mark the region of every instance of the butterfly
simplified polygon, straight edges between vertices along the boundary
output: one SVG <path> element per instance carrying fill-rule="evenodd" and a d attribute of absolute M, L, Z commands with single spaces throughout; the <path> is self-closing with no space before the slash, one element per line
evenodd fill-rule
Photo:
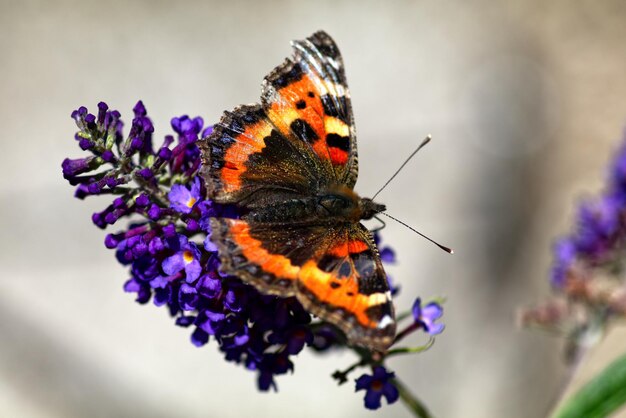
<path fill-rule="evenodd" d="M 261 293 L 286 297 L 295 296 L 306 310 L 342 330 L 350 344 L 384 352 L 393 342 L 396 328 L 395 314 L 388 283 L 372 234 L 361 222 L 385 210 L 385 206 L 357 195 L 354 190 L 358 172 L 357 145 L 352 109 L 341 55 L 333 39 L 322 30 L 303 40 L 292 42 L 293 55 L 272 71 L 263 81 L 260 104 L 243 105 L 225 113 L 210 135 L 200 141 L 203 165 L 202 172 L 209 199 L 221 204 L 236 205 L 243 214 L 238 218 L 210 218 L 210 237 L 217 247 L 222 271 L 256 287 Z"/>

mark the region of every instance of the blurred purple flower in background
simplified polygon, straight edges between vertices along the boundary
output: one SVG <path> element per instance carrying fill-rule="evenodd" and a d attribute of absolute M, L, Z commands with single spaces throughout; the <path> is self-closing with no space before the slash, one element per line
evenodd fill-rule
<path fill-rule="evenodd" d="M 554 290 L 554 297 L 542 305 L 523 311 L 520 318 L 523 325 L 541 327 L 565 334 L 575 343 L 584 340 L 585 335 L 604 330 L 612 319 L 623 318 L 626 313 L 626 287 L 623 278 L 626 249 L 626 139 L 609 167 L 609 176 L 604 190 L 598 197 L 585 199 L 579 204 L 573 231 L 569 235 L 558 240 L 554 246 L 554 259 L 550 277 L 550 281 Z"/>

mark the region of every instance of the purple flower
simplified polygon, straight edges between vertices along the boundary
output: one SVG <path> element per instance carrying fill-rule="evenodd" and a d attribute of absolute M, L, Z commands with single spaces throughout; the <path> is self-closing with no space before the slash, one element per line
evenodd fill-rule
<path fill-rule="evenodd" d="M 99 165 L 95 156 L 85 157 L 87 158 L 72 159 L 66 158 L 62 163 L 63 176 L 67 179 L 70 179 L 79 175 L 90 171 L 98 167 Z"/>
<path fill-rule="evenodd" d="M 373 369 L 373 375 L 364 374 L 357 379 L 356 380 L 356 391 L 362 390 L 366 390 L 364 402 L 366 408 L 372 410 L 378 409 L 381 405 L 381 399 L 384 395 L 389 405 L 397 401 L 399 397 L 399 392 L 396 386 L 391 381 L 395 376 L 394 372 L 389 372 L 382 366 L 378 366 Z"/>
<path fill-rule="evenodd" d="M 305 345 L 311 345 L 313 341 L 313 335 L 309 328 L 304 326 L 295 326 L 295 327 L 287 331 L 285 338 L 286 342 L 285 344 L 287 353 L 294 355 L 298 353 L 303 349 Z"/>
<path fill-rule="evenodd" d="M 387 275 L 387 280 L 390 291 L 392 296 L 396 296 L 400 291 L 401 287 L 400 285 L 396 285 L 394 281 L 390 275 Z"/>
<path fill-rule="evenodd" d="M 178 235 L 179 250 L 173 255 L 163 260 L 162 265 L 163 271 L 168 275 L 172 275 L 181 271 L 184 270 L 186 275 L 186 280 L 189 284 L 194 281 L 199 277 L 202 270 L 200 263 L 201 254 L 195 243 L 191 242 L 183 235 Z"/>
<path fill-rule="evenodd" d="M 271 388 L 278 390 L 273 379 L 273 375 L 278 375 L 287 373 L 289 371 L 293 371 L 293 364 L 289 359 L 287 353 L 271 353 L 264 356 L 259 364 L 257 365 L 260 371 L 258 379 L 258 388 L 262 391 L 267 391 Z"/>
<path fill-rule="evenodd" d="M 208 299 L 213 299 L 219 296 L 222 290 L 222 280 L 220 276 L 213 271 L 210 271 L 199 278 L 196 284 L 196 288 L 199 294 L 200 294 Z"/>
<path fill-rule="evenodd" d="M 201 137 L 204 138 L 205 138 L 212 134 L 213 130 L 213 126 L 209 125 L 211 126 L 207 126 L 202 132 Z"/>
<path fill-rule="evenodd" d="M 207 308 L 199 311 L 195 324 L 200 328 L 207 333 L 211 335 L 218 335 L 223 327 L 226 314 L 220 310 L 213 308 Z"/>
<path fill-rule="evenodd" d="M 340 342 L 345 339 L 338 330 L 334 327 L 328 324 L 321 324 L 323 325 L 314 328 L 313 335 L 313 341 L 311 342 L 311 346 L 314 350 L 319 351 L 325 351 L 333 347 L 337 347 Z"/>
<path fill-rule="evenodd" d="M 576 263 L 581 266 L 582 270 L 591 270 L 597 267 L 607 267 L 611 269 L 620 263 L 616 261 L 621 258 L 626 227 L 624 223 L 626 216 L 626 142 L 619 151 L 610 168 L 609 184 L 605 193 L 594 199 L 588 199 L 579 204 L 576 220 L 576 228 L 570 236 L 559 240 L 554 247 L 554 261 L 550 276 L 550 281 L 554 288 L 563 290 L 567 278 L 571 271 L 571 267 Z"/>
<path fill-rule="evenodd" d="M 620 257 L 620 252 L 626 231 L 624 220 L 626 213 L 626 143 L 619 152 L 612 164 L 607 191 L 596 199 L 588 199 L 579 204 L 575 230 L 569 237 L 559 240 L 554 247 L 554 261 L 550 276 L 551 284 L 557 289 L 562 289 L 573 264 L 577 262 L 585 269 L 590 269 L 601 266 L 611 267 L 615 259 Z"/>
<path fill-rule="evenodd" d="M 555 295 L 546 302 L 530 309 L 524 310 L 520 316 L 521 323 L 526 326 L 534 325 L 567 336 L 569 355 L 588 343 L 581 340 L 587 335 L 589 329 L 603 329 L 609 327 L 614 318 L 623 319 L 626 315 L 623 278 L 625 270 L 624 256 L 626 248 L 626 137 L 610 166 L 607 184 L 603 192 L 597 196 L 586 199 L 578 204 L 574 228 L 570 234 L 556 242 L 553 249 L 553 263 L 550 275 L 550 280 Z"/>
<path fill-rule="evenodd" d="M 392 264 L 390 263 L 395 263 L 396 259 L 395 252 L 389 247 L 383 247 L 380 252 L 380 255 L 382 262 Z"/>
<path fill-rule="evenodd" d="M 144 284 L 133 278 L 130 278 L 124 285 L 124 291 L 131 293 L 137 293 L 136 301 L 141 304 L 147 303 L 150 299 L 151 295 L 150 288 L 148 285 Z"/>
<path fill-rule="evenodd" d="M 306 345 L 312 345 L 314 336 L 309 328 L 303 325 L 298 325 L 283 331 L 275 332 L 269 335 L 268 339 L 271 343 L 285 346 L 286 352 L 292 355 L 298 354 Z"/>
<path fill-rule="evenodd" d="M 609 180 L 610 184 L 610 193 L 614 193 L 622 198 L 622 202 L 626 196 L 626 141 L 618 151 L 614 160 L 610 168 L 610 176 Z"/>
<path fill-rule="evenodd" d="M 129 138 L 131 139 L 130 146 L 126 151 L 127 156 L 138 151 L 143 154 L 154 154 L 152 147 L 152 135 L 154 131 L 154 127 L 150 118 L 147 117 L 147 111 L 141 100 L 140 102 L 139 100 L 133 109 L 135 116 L 132 122 L 129 134 Z"/>
<path fill-rule="evenodd" d="M 190 338 L 193 345 L 197 347 L 199 347 L 203 346 L 208 343 L 209 338 L 209 334 L 199 328 L 196 328 L 193 332 Z M 183 322 L 183 326 L 185 326 L 184 324 Z M 188 317 L 183 317 L 186 318 Z"/>
<path fill-rule="evenodd" d="M 421 299 L 417 297 L 412 308 L 412 312 L 415 322 L 421 325 L 428 334 L 433 335 L 441 334 L 445 326 L 434 322 L 443 315 L 443 309 L 437 302 L 431 302 L 422 308 L 421 303 Z"/>
<path fill-rule="evenodd" d="M 568 271 L 575 260 L 576 254 L 576 250 L 575 246 L 570 239 L 563 238 L 557 242 L 554 247 L 555 260 L 551 272 L 551 284 L 558 288 L 562 287 L 565 283 Z"/>
<path fill-rule="evenodd" d="M 186 174 L 191 174 L 196 173 L 200 165 L 200 153 L 196 143 L 198 136 L 202 130 L 203 124 L 202 118 L 198 117 L 192 119 L 185 115 L 177 118 L 173 118 L 171 122 L 172 127 L 178 135 L 179 144 L 171 150 L 171 154 L 167 155 L 171 169 L 177 172 L 182 172 Z"/>
<path fill-rule="evenodd" d="M 196 288 L 184 282 L 179 289 L 179 304 L 184 311 L 191 311 L 196 309 L 199 299 Z"/>
<path fill-rule="evenodd" d="M 175 132 L 184 137 L 186 137 L 190 140 L 195 141 L 198 135 L 201 131 L 204 123 L 202 117 L 196 117 L 192 119 L 185 115 L 180 117 L 176 117 L 171 120 L 171 125 Z"/>
<path fill-rule="evenodd" d="M 210 236 L 207 236 L 204 241 L 204 249 L 208 252 L 212 252 L 214 253 L 218 251 L 218 246 L 212 241 Z"/>
<path fill-rule="evenodd" d="M 144 193 L 140 194 L 135 200 L 135 204 L 140 207 L 146 207 L 150 203 L 150 199 L 148 195 Z"/>
<path fill-rule="evenodd" d="M 189 189 L 183 185 L 177 184 L 173 185 L 168 195 L 170 202 L 170 206 L 175 210 L 181 213 L 187 214 L 191 213 L 201 197 L 201 184 L 200 180 L 197 176 L 193 181 L 190 189 Z"/>
<path fill-rule="evenodd" d="M 393 264 L 396 260 L 395 251 L 390 247 L 382 245 L 382 241 L 379 233 L 375 232 L 373 235 L 375 244 L 379 249 L 380 256 L 383 263 Z"/>
<path fill-rule="evenodd" d="M 573 241 L 578 251 L 586 254 L 591 257 L 600 257 L 610 250 L 612 246 L 613 237 L 619 228 L 620 222 L 619 216 L 621 208 L 618 201 L 610 196 L 606 196 L 596 201 L 589 201 L 585 202 L 579 207 L 578 218 L 578 227 L 576 233 L 573 237 Z"/>

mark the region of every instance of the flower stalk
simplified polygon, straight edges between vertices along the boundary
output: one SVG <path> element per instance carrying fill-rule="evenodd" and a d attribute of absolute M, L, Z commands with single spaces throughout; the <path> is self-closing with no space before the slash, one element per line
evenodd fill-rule
<path fill-rule="evenodd" d="M 415 417 L 422 418 L 432 418 L 432 416 L 426 407 L 417 397 L 413 395 L 405 385 L 397 378 L 393 380 L 393 384 L 398 388 L 400 398 L 409 411 L 411 411 Z"/>

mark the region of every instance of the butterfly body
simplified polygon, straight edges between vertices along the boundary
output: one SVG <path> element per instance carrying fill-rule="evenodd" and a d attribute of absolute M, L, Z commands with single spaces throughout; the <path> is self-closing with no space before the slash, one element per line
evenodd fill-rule
<path fill-rule="evenodd" d="M 265 78 L 260 104 L 244 105 L 224 114 L 211 135 L 202 141 L 203 173 L 209 198 L 216 202 L 238 206 L 242 214 L 239 219 L 211 218 L 211 239 L 217 246 L 223 272 L 237 276 L 263 293 L 286 297 L 295 296 L 308 311 L 335 325 L 345 333 L 349 342 L 373 350 L 384 351 L 391 343 L 395 334 L 395 317 L 386 276 L 372 235 L 360 222 L 386 209 L 383 205 L 357 195 L 354 191 L 358 171 L 356 138 L 349 95 L 341 57 L 334 41 L 325 32 L 317 32 L 305 40 L 293 42 L 294 54 Z"/>
<path fill-rule="evenodd" d="M 311 224 L 334 224 L 351 223 L 370 219 L 377 213 L 385 210 L 385 206 L 377 203 L 368 198 L 361 198 L 353 191 L 343 186 L 336 187 L 324 190 L 315 195 L 288 199 L 278 202 L 258 203 L 255 209 L 241 218 L 253 222 L 263 222 Z"/>

